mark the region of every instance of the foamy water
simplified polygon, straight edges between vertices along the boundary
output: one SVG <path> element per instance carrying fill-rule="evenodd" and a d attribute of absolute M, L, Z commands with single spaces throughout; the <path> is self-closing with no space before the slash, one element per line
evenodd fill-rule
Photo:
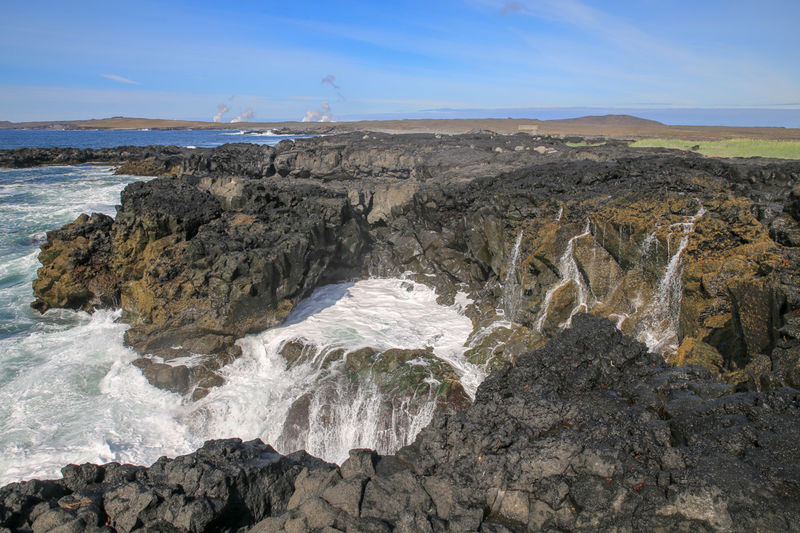
<path fill-rule="evenodd" d="M 239 340 L 244 356 L 223 370 L 226 383 L 195 404 L 185 418 L 195 432 L 210 435 L 235 435 L 245 438 L 260 437 L 287 452 L 302 448 L 327 460 L 342 461 L 352 447 L 371 447 L 387 453 L 409 443 L 420 429 L 431 420 L 434 404 L 425 397 L 417 405 L 391 413 L 397 424 L 381 414 L 391 399 L 382 397 L 370 381 L 354 384 L 342 376 L 346 356 L 332 361 L 326 357 L 337 349 L 348 353 L 368 346 L 379 352 L 393 348 L 420 349 L 431 347 L 438 358 L 449 363 L 461 377 L 467 391 L 473 395 L 476 385 L 471 378 L 481 371 L 463 358 L 464 344 L 472 329 L 471 321 L 457 308 L 438 305 L 434 291 L 423 285 L 399 279 L 371 279 L 322 287 L 295 309 L 285 325 Z M 293 403 L 305 395 L 311 395 L 308 434 L 288 441 L 282 435 L 284 420 Z M 288 369 L 280 350 L 288 341 L 299 341 L 310 347 L 310 357 Z"/>
<path fill-rule="evenodd" d="M 38 477 L 58 477 L 61 466 L 70 463 L 119 461 L 148 465 L 163 455 L 174 456 L 196 450 L 206 439 L 227 437 L 260 438 L 267 442 L 303 448 L 330 461 L 342 461 L 351 447 L 369 446 L 388 452 L 410 442 L 433 414 L 434 397 L 407 397 L 395 402 L 385 398 L 374 384 L 345 382 L 340 374 L 344 360 L 325 365 L 312 358 L 289 369 L 279 351 L 286 341 L 302 339 L 322 354 L 340 349 L 346 352 L 367 346 L 379 351 L 391 348 L 432 349 L 434 356 L 448 363 L 460 377 L 467 392 L 472 395 L 485 374 L 463 358 L 464 344 L 473 327 L 462 311 L 468 300 L 461 294 L 451 307 L 437 305 L 434 291 L 422 285 L 399 279 L 373 279 L 322 287 L 295 309 L 283 326 L 239 340 L 244 356 L 223 370 L 227 382 L 196 403 L 151 386 L 130 362 L 138 356 L 121 342 L 127 326 L 117 321 L 118 311 L 86 313 L 54 309 L 42 316 L 28 306 L 33 299 L 31 283 L 39 264 L 36 258 L 45 230 L 59 227 L 83 212 L 98 211 L 112 214 L 123 185 L 140 178 L 113 175 L 110 168 L 81 166 L 0 171 L 0 437 L 0 484 Z M 292 440 L 280 436 L 286 416 L 294 401 L 309 394 L 308 431 Z M 407 361 L 408 366 L 426 361 Z"/>

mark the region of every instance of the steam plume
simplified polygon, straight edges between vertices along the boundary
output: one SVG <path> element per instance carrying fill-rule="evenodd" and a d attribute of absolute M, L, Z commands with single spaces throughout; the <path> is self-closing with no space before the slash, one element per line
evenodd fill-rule
<path fill-rule="evenodd" d="M 333 119 L 333 117 L 330 104 L 327 102 L 323 102 L 319 110 L 307 110 L 305 115 L 302 120 L 302 122 L 331 122 Z"/>
<path fill-rule="evenodd" d="M 248 108 L 248 109 L 235 118 L 231 120 L 231 123 L 245 122 L 250 120 L 254 117 L 254 113 L 252 109 Z"/>
<path fill-rule="evenodd" d="M 213 116 L 213 120 L 216 124 L 217 123 L 221 122 L 222 120 L 223 115 L 227 113 L 229 110 L 228 106 L 224 104 L 220 103 L 219 105 L 218 103 L 218 113 Z"/>

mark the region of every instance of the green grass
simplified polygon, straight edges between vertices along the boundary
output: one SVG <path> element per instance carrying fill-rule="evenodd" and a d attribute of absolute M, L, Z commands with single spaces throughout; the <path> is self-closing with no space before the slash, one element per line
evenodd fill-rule
<path fill-rule="evenodd" d="M 583 141 L 579 142 L 566 142 L 565 144 L 569 147 L 577 147 L 598 146 L 606 145 L 606 141 L 592 142 Z"/>
<path fill-rule="evenodd" d="M 703 155 L 714 157 L 759 157 L 793 159 L 800 159 L 800 141 L 780 141 L 741 139 L 734 139 L 718 141 L 703 141 L 660 139 L 646 139 L 631 143 L 630 147 L 641 148 L 659 147 L 695 151 Z"/>

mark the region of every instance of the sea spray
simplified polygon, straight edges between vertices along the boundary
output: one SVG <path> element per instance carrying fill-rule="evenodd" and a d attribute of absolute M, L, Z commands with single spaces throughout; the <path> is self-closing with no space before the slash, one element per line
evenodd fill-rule
<path fill-rule="evenodd" d="M 131 362 L 137 355 L 121 343 L 126 325 L 117 322 L 120 312 L 99 311 L 91 315 L 56 309 L 47 313 L 38 327 L 28 335 L 0 341 L 4 371 L 0 388 L 0 425 L 3 429 L 0 439 L 0 483 L 39 476 L 54 476 L 65 463 L 119 461 L 146 464 L 165 454 L 172 455 L 189 452 L 198 442 L 191 440 L 176 419 L 181 409 L 181 398 L 174 394 L 152 388 Z"/>
<path fill-rule="evenodd" d="M 681 222 L 671 224 L 667 239 L 668 263 L 654 295 L 644 312 L 637 328 L 637 339 L 646 344 L 650 350 L 664 354 L 677 350 L 677 325 L 680 315 L 680 308 L 682 296 L 682 255 L 695 228 L 696 221 L 705 214 L 705 209 L 701 205 L 696 213 Z M 677 228 L 681 239 L 674 254 L 670 255 L 671 249 L 670 241 Z"/>
<path fill-rule="evenodd" d="M 481 369 L 465 360 L 465 344 L 473 325 L 457 308 L 437 305 L 435 292 L 423 285 L 400 279 L 370 279 L 354 283 L 343 283 L 318 289 L 289 316 L 285 325 L 239 340 L 243 356 L 222 370 L 226 383 L 195 404 L 183 419 L 193 432 L 214 436 L 260 437 L 287 452 L 302 448 L 327 460 L 342 461 L 352 447 L 373 447 L 385 454 L 411 442 L 419 429 L 429 422 L 436 404 L 434 396 L 390 398 L 369 381 L 355 383 L 346 376 L 347 354 L 368 347 L 379 353 L 391 349 L 431 349 L 433 356 L 449 364 L 459 377 L 467 393 L 473 396 L 483 373 Z M 290 365 L 280 351 L 291 341 L 314 347 Z M 297 414 L 297 401 L 305 401 L 309 404 L 299 409 L 300 429 L 291 439 L 284 434 L 287 417 L 292 413 Z"/>

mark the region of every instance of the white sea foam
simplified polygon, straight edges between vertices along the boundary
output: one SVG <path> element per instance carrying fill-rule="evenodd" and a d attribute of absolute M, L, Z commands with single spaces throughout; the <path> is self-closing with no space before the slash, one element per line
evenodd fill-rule
<path fill-rule="evenodd" d="M 435 292 L 423 285 L 400 279 L 371 279 L 362 281 L 328 286 L 318 289 L 289 316 L 286 325 L 239 340 L 244 356 L 223 370 L 227 383 L 213 390 L 187 414 L 186 421 L 194 430 L 217 436 L 259 437 L 268 442 L 280 443 L 285 419 L 294 401 L 311 393 L 307 436 L 294 444 L 328 460 L 339 461 L 347 457 L 348 450 L 354 447 L 373 447 L 386 452 L 408 443 L 431 418 L 434 406 L 433 398 L 424 400 L 422 408 L 414 412 L 407 403 L 395 406 L 388 429 L 382 413 L 382 406 L 386 401 L 374 385 L 367 382 L 350 391 L 346 382 L 336 379 L 340 364 L 324 364 L 325 354 L 338 349 L 348 352 L 367 347 L 380 351 L 392 348 L 414 349 L 431 347 L 437 357 L 449 363 L 458 373 L 467 392 L 472 395 L 477 387 L 474 376 L 481 371 L 463 358 L 464 344 L 472 328 L 471 321 L 456 308 L 437 305 Z M 317 349 L 317 356 L 289 368 L 279 351 L 288 341 L 301 340 Z M 319 387 L 322 382 L 336 383 L 330 387 Z"/>
<path fill-rule="evenodd" d="M 82 212 L 98 211 L 112 214 L 124 184 L 143 178 L 114 175 L 111 167 L 79 166 L 74 167 L 46 167 L 0 171 L 0 484 L 37 476 L 56 476 L 60 467 L 69 462 L 122 460 L 136 462 L 151 462 L 163 451 L 172 453 L 189 449 L 184 439 L 173 440 L 174 431 L 160 431 L 155 426 L 135 422 L 145 412 L 163 413 L 165 405 L 178 406 L 182 402 L 178 396 L 153 389 L 129 362 L 135 355 L 121 345 L 124 326 L 115 322 L 118 314 L 103 311 L 94 315 L 54 309 L 43 316 L 28 306 L 33 299 L 31 282 L 39 265 L 38 245 L 44 231 L 72 221 Z M 119 390 L 137 388 L 139 392 L 134 396 L 119 395 Z M 124 380 L 114 377 L 125 373 Z"/>
<path fill-rule="evenodd" d="M 40 327 L 26 336 L 0 340 L 2 375 L 0 390 L 0 483 L 40 476 L 55 476 L 61 466 L 68 463 L 119 461 L 148 464 L 161 455 L 187 452 L 190 447 L 185 428 L 176 422 L 175 411 L 180 408 L 181 400 L 177 395 L 154 389 L 130 363 L 136 355 L 122 345 L 123 324 L 115 322 L 120 313 L 101 311 L 91 315 L 60 310 L 43 317 Z"/>

